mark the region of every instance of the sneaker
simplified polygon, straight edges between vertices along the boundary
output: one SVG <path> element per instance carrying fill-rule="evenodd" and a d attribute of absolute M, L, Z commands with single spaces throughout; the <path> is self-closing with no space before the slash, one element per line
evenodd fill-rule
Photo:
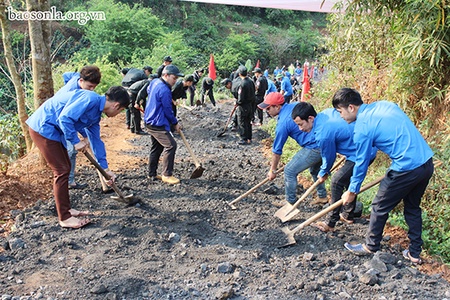
<path fill-rule="evenodd" d="M 287 204 L 291 204 L 289 202 L 285 200 L 280 200 L 282 201 L 273 201 L 271 204 L 276 207 L 280 207 L 279 208 L 283 207 Z"/>
<path fill-rule="evenodd" d="M 179 184 L 180 182 L 180 180 L 173 176 L 164 176 L 163 174 L 162 179 L 162 181 L 169 184 Z"/>
<path fill-rule="evenodd" d="M 137 133 L 135 134 L 140 135 L 148 135 L 148 133 L 142 130 L 140 130 L 135 132 Z"/>
<path fill-rule="evenodd" d="M 349 225 L 354 223 L 354 220 L 346 218 L 345 218 L 343 213 L 341 213 L 339 214 L 340 218 L 340 221 L 345 222 L 343 223 L 349 224 Z"/>
<path fill-rule="evenodd" d="M 321 231 L 326 233 L 329 232 L 334 232 L 335 230 L 335 228 L 330 226 L 324 222 L 315 222 L 317 223 L 313 223 L 312 226 L 317 228 Z"/>
<path fill-rule="evenodd" d="M 251 144 L 251 140 L 243 140 L 245 139 L 241 140 L 237 143 L 240 145 L 250 145 Z"/>
<path fill-rule="evenodd" d="M 162 180 L 162 179 L 161 175 L 157 175 L 153 176 L 149 176 L 148 178 L 152 181 L 155 181 Z"/>
<path fill-rule="evenodd" d="M 345 242 L 344 247 L 354 254 L 361 256 L 364 255 L 369 255 L 375 253 L 370 250 L 369 250 L 365 244 L 357 244 L 353 245 L 353 244 L 346 243 Z"/>
<path fill-rule="evenodd" d="M 69 184 L 69 189 L 82 189 L 88 186 L 86 185 L 88 184 L 84 184 L 74 183 L 73 184 Z"/>
<path fill-rule="evenodd" d="M 415 258 L 411 256 L 409 251 L 410 250 L 406 249 L 402 252 L 403 257 L 408 260 L 412 263 L 416 265 L 421 265 L 423 262 L 421 258 Z"/>
<path fill-rule="evenodd" d="M 310 203 L 312 204 L 310 205 L 323 205 L 328 203 L 329 201 L 330 200 L 326 197 L 320 198 L 322 197 L 318 197 Z"/>

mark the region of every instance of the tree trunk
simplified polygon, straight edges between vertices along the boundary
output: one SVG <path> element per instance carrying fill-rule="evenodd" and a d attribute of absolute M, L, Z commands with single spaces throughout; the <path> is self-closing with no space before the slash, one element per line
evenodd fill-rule
<path fill-rule="evenodd" d="M 10 37 L 10 29 L 8 21 L 6 15 L 6 7 L 5 0 L 0 0 L 0 19 L 2 34 L 2 38 L 4 50 L 4 53 L 8 68 L 15 89 L 18 112 L 19 120 L 23 135 L 25 139 L 27 151 L 30 151 L 33 144 L 29 133 L 27 124 L 24 122 L 28 119 L 28 115 L 26 111 L 25 98 L 25 93 L 22 85 L 21 78 L 18 72 L 14 62 L 14 58 L 12 52 L 12 47 Z"/>
<path fill-rule="evenodd" d="M 51 53 L 50 49 L 51 45 L 51 32 L 50 21 L 36 20 L 34 21 L 28 20 L 32 57 L 32 71 L 34 95 L 34 105 L 36 109 L 46 100 L 53 96 L 54 92 L 51 65 Z M 50 11 L 49 0 L 26 0 L 27 6 L 27 11 Z"/>

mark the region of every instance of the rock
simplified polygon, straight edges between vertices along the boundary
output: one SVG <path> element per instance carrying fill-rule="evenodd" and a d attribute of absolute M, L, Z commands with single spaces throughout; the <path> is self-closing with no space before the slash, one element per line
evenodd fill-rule
<path fill-rule="evenodd" d="M 368 269 L 372 268 L 377 270 L 380 272 L 385 272 L 387 271 L 387 267 L 385 263 L 377 256 L 374 255 L 372 259 L 365 264 Z"/>
<path fill-rule="evenodd" d="M 103 294 L 108 292 L 107 288 L 102 284 L 98 284 L 92 288 L 90 292 L 94 294 Z"/>
<path fill-rule="evenodd" d="M 234 296 L 234 291 L 233 287 L 230 286 L 217 292 L 215 296 L 216 299 L 221 300 L 229 299 Z"/>
<path fill-rule="evenodd" d="M 397 261 L 397 258 L 393 255 L 389 253 L 380 251 L 379 251 L 375 253 L 374 257 L 376 257 L 384 263 L 387 264 L 395 265 Z"/>
<path fill-rule="evenodd" d="M 22 239 L 18 238 L 13 238 L 8 241 L 9 243 L 9 248 L 12 250 L 20 249 L 22 248 L 26 248 L 26 244 L 25 243 Z"/>
<path fill-rule="evenodd" d="M 220 273 L 232 273 L 234 270 L 234 266 L 229 262 L 223 262 L 218 265 L 217 270 Z"/>
<path fill-rule="evenodd" d="M 307 262 L 309 261 L 313 261 L 314 259 L 314 254 L 312 253 L 305 252 L 303 255 L 303 261 Z"/>
<path fill-rule="evenodd" d="M 172 243 L 178 243 L 181 239 L 180 235 L 176 233 L 173 232 L 169 234 L 168 241 Z"/>
<path fill-rule="evenodd" d="M 359 278 L 359 281 L 364 284 L 372 286 L 376 284 L 378 281 L 378 277 L 376 275 L 367 273 L 363 273 Z"/>

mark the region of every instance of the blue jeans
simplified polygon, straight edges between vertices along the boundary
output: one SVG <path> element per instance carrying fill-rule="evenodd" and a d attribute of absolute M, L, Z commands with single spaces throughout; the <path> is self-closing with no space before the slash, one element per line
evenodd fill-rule
<path fill-rule="evenodd" d="M 285 191 L 286 199 L 289 203 L 294 204 L 297 200 L 296 194 L 297 188 L 297 178 L 298 174 L 309 168 L 309 169 L 314 181 L 316 181 L 319 170 L 322 163 L 321 153 L 319 148 L 312 149 L 302 148 L 293 157 L 286 166 L 284 171 L 285 187 Z M 318 196 L 321 198 L 327 197 L 327 193 L 324 184 L 320 184 L 317 188 Z"/>
<path fill-rule="evenodd" d="M 67 146 L 67 150 L 69 157 L 71 165 L 71 167 L 69 175 L 69 185 L 75 183 L 75 177 L 74 179 L 75 174 L 76 158 L 77 153 L 78 153 L 75 149 L 73 144 L 66 140 Z"/>

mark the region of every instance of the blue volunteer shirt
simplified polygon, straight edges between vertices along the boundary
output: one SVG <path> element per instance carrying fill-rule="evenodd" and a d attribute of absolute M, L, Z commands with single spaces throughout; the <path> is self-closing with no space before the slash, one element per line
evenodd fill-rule
<path fill-rule="evenodd" d="M 389 169 L 400 172 L 404 172 L 412 170 L 422 165 L 426 162 L 433 156 L 433 152 L 407 115 L 394 103 L 386 101 L 379 101 L 369 104 L 364 104 L 360 106 L 355 123 L 353 138 L 357 148 L 356 153 L 356 160 L 349 191 L 357 193 L 360 190 L 361 184 L 365 177 L 370 159 L 370 149 L 374 146 L 385 153 L 391 158 L 392 162 Z"/>
<path fill-rule="evenodd" d="M 151 81 L 147 89 L 148 95 L 148 99 L 147 104 L 145 110 L 144 119 L 145 123 L 153 126 L 160 127 L 164 127 L 165 131 L 170 131 L 170 124 L 174 125 L 178 123 L 178 121 L 174 115 L 172 108 L 172 96 L 171 89 L 167 83 L 160 78 Z"/>
<path fill-rule="evenodd" d="M 301 147 L 309 149 L 313 149 L 319 147 L 315 141 L 314 133 L 310 132 L 308 133 L 301 131 L 297 125 L 292 118 L 292 111 L 297 103 L 292 103 L 283 105 L 278 116 L 278 118 L 275 130 L 275 138 L 273 143 L 272 152 L 281 156 L 282 150 L 287 139 L 289 137 L 293 138 Z"/>
<path fill-rule="evenodd" d="M 273 92 L 277 92 L 277 89 L 273 81 L 269 79 L 267 80 L 268 84 L 268 89 L 266 91 L 265 95 L 269 95 L 268 94 Z"/>
<path fill-rule="evenodd" d="M 78 89 L 82 89 L 81 88 L 78 83 L 78 81 L 80 78 L 80 74 L 77 72 L 67 72 L 63 74 L 64 85 L 56 94 L 60 93 L 64 93 Z"/>
<path fill-rule="evenodd" d="M 103 141 L 100 138 L 100 126 L 99 124 L 106 100 L 105 96 L 101 96 L 92 91 L 80 89 L 64 93 L 58 93 L 43 103 L 29 118 L 26 122 L 29 127 L 45 138 L 62 143 L 66 148 L 66 139 L 74 145 L 80 142 L 77 132 L 86 132 L 91 144 L 91 147 L 98 162 L 104 169 L 108 168 L 106 157 L 106 153 Z"/>
<path fill-rule="evenodd" d="M 313 127 L 311 131 L 314 132 L 315 139 L 321 151 L 322 163 L 319 174 L 320 178 L 329 173 L 336 158 L 336 152 L 346 157 L 347 160 L 355 162 L 356 158 L 356 146 L 352 139 L 353 137 L 353 124 L 348 124 L 334 108 L 329 108 L 317 114 L 314 120 Z"/>
<path fill-rule="evenodd" d="M 293 92 L 292 86 L 288 77 L 286 76 L 284 76 L 281 82 L 281 90 L 285 91 L 284 96 L 290 96 L 294 93 Z"/>

